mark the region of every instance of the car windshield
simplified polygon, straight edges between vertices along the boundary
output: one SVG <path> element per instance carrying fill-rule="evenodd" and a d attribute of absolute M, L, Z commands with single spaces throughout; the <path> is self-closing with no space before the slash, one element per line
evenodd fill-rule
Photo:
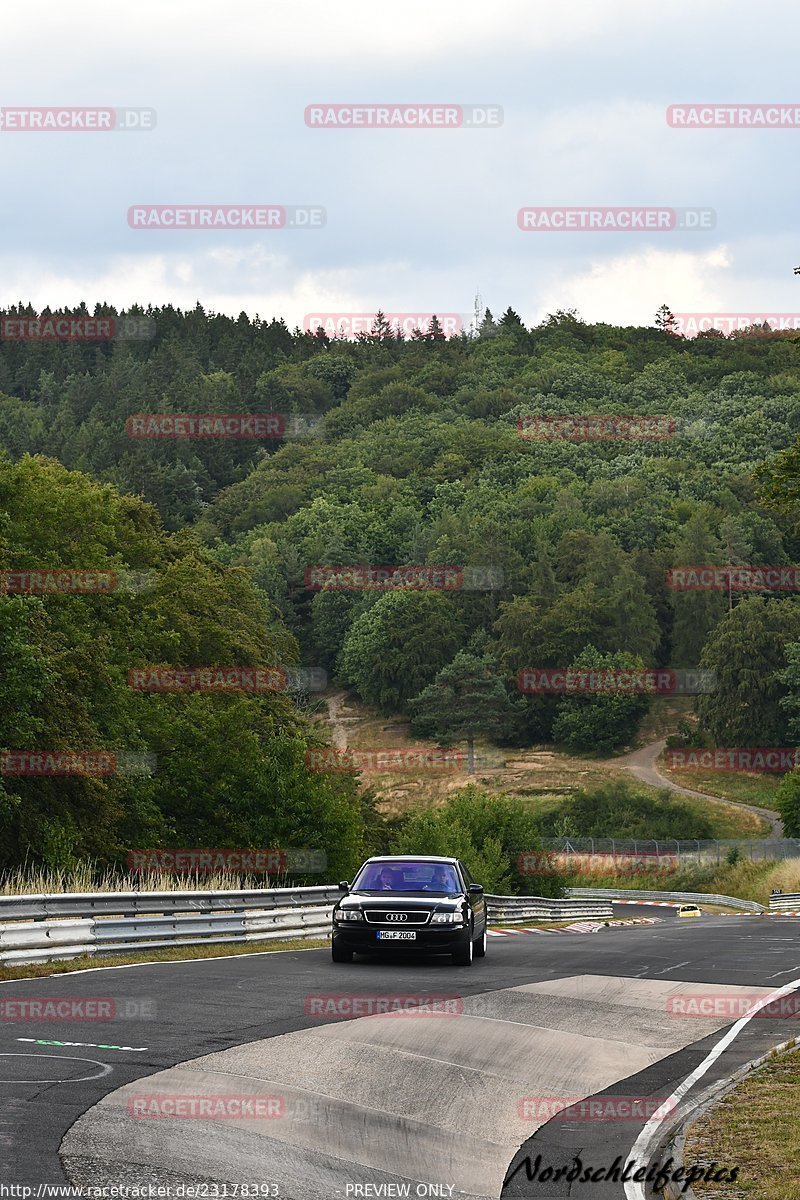
<path fill-rule="evenodd" d="M 404 861 L 398 861 L 389 863 L 374 862 L 366 864 L 353 883 L 353 891 L 428 892 L 438 894 L 450 894 L 459 892 L 461 888 L 456 872 L 451 864 L 439 863 Z"/>

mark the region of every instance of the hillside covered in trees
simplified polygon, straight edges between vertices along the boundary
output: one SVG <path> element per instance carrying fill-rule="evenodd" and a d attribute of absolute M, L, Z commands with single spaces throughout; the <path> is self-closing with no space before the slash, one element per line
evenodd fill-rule
<path fill-rule="evenodd" d="M 131 845 L 299 845 L 325 848 L 334 873 L 344 873 L 370 845 L 376 815 L 350 774 L 309 772 L 304 751 L 320 742 L 298 698 L 287 693 L 145 695 L 129 689 L 126 672 L 143 664 L 321 667 L 381 713 L 409 715 L 421 735 L 446 743 L 483 733 L 511 747 L 551 741 L 570 750 L 610 752 L 627 743 L 652 700 L 645 696 L 526 695 L 517 682 L 525 668 L 702 668 L 716 673 L 716 690 L 697 699 L 702 739 L 719 746 L 788 746 L 800 739 L 800 602 L 793 591 L 671 591 L 665 579 L 676 565 L 787 566 L 799 562 L 800 369 L 797 336 L 764 332 L 683 339 L 664 329 L 587 325 L 574 313 L 559 312 L 527 330 L 510 308 L 498 322 L 487 313 L 478 335 L 444 339 L 436 330 L 404 341 L 382 321 L 354 342 L 289 330 L 283 323 L 210 315 L 148 309 L 153 336 L 141 341 L 0 342 L 0 569 L 87 568 L 144 573 L 151 585 L 103 595 L 0 595 L 0 742 L 4 749 L 102 747 L 155 755 L 156 771 L 110 777 L 0 778 L 0 865 L 85 855 L 116 862 Z M 131 437 L 129 418 L 145 413 L 283 413 L 287 435 L 268 439 Z M 366 589 L 314 584 L 312 567 L 449 566 L 473 583 L 447 589 L 403 585 Z M 527 417 L 660 417 L 663 436 L 580 440 L 527 437 Z"/>

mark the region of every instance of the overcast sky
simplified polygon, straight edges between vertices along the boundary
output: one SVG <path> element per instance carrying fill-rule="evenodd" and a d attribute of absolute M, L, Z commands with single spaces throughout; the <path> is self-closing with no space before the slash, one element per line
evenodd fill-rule
<path fill-rule="evenodd" d="M 800 128 L 683 130 L 668 127 L 665 108 L 680 102 L 800 103 L 796 61 L 800 18 L 796 5 L 778 1 L 761 10 L 739 0 L 677 0 L 657 5 L 638 0 L 499 0 L 495 5 L 469 0 L 274 3 L 270 0 L 73 0 L 5 4 L 0 31 L 0 106 L 125 106 L 157 110 L 156 130 L 136 133 L 0 131 L 3 170 L 0 304 L 166 303 L 285 318 L 293 327 L 309 312 L 468 312 L 477 289 L 495 313 L 512 304 L 529 324 L 558 307 L 575 307 L 589 320 L 649 324 L 662 301 L 678 312 L 800 312 L 798 189 Z M 704 207 L 716 210 L 716 228 L 691 232 L 520 232 L 518 209 L 546 205 Z M 327 210 L 326 226 L 314 230 L 130 229 L 128 207 L 180 203 L 317 205 Z M 481 103 L 503 108 L 503 125 L 481 129 L 314 129 L 303 121 L 307 104 Z"/>

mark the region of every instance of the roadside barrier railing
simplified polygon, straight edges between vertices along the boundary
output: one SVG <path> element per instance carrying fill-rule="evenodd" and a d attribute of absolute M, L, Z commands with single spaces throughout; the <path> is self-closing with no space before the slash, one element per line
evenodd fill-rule
<path fill-rule="evenodd" d="M 719 894 L 703 893 L 673 892 L 657 890 L 609 889 L 588 889 L 574 888 L 566 890 L 570 897 L 605 897 L 612 900 L 624 900 L 663 901 L 679 903 L 704 903 L 736 908 L 748 912 L 761 912 L 766 911 L 763 904 Z"/>
<path fill-rule="evenodd" d="M 31 963 L 89 955 L 136 952 L 140 954 L 156 949 L 212 944 L 266 942 L 277 939 L 327 938 L 333 905 L 341 894 L 336 886 L 233 891 L 170 891 L 0 896 L 0 965 Z M 552 899 L 539 897 L 507 897 L 486 894 L 490 922 L 508 923 L 585 918 L 606 919 L 613 914 L 610 900 L 600 897 Z"/>

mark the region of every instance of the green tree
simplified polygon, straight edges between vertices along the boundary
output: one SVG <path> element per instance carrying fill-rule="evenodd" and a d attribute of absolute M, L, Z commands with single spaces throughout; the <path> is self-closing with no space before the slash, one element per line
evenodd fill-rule
<path fill-rule="evenodd" d="M 672 312 L 666 304 L 662 304 L 657 311 L 655 317 L 655 325 L 657 329 L 672 336 L 678 336 L 677 320 Z"/>
<path fill-rule="evenodd" d="M 781 781 L 776 792 L 776 799 L 779 811 L 781 815 L 784 827 L 784 836 L 792 838 L 800 838 L 800 771 L 795 770 L 786 774 Z"/>
<path fill-rule="evenodd" d="M 776 679 L 786 690 L 784 695 L 780 697 L 779 704 L 785 715 L 787 734 L 790 742 L 800 744 L 800 642 L 788 642 L 784 647 L 786 666 L 776 673 Z"/>
<path fill-rule="evenodd" d="M 472 784 L 448 797 L 443 807 L 415 812 L 405 818 L 393 840 L 392 854 L 438 854 L 461 858 L 479 883 L 491 894 L 563 895 L 562 878 L 554 868 L 548 866 L 548 857 L 543 851 L 537 821 L 530 805 L 515 797 L 493 794 Z"/>
<path fill-rule="evenodd" d="M 719 534 L 725 565 L 729 567 L 745 566 L 752 562 L 753 546 L 743 521 L 733 516 L 728 516 L 720 524 Z M 728 598 L 728 610 L 733 609 L 733 599 L 732 576 L 729 575 L 727 592 Z"/>
<path fill-rule="evenodd" d="M 760 597 L 749 597 L 738 604 L 711 634 L 701 660 L 701 666 L 716 673 L 716 691 L 697 697 L 696 708 L 700 722 L 719 746 L 778 746 L 784 744 L 787 736 L 787 715 L 780 702 L 786 691 L 779 675 L 786 665 L 786 644 L 800 638 L 800 607 L 792 600 L 766 600 Z"/>
<path fill-rule="evenodd" d="M 398 588 L 381 595 L 370 608 L 355 620 L 346 637 L 339 660 L 339 669 L 345 680 L 354 686 L 364 701 L 384 713 L 404 710 L 409 700 L 420 692 L 457 651 L 462 634 L 460 620 L 450 597 L 439 592 L 424 592 Z"/>
<path fill-rule="evenodd" d="M 462 650 L 454 658 L 418 696 L 408 703 L 413 716 L 410 728 L 415 735 L 434 739 L 445 747 L 466 739 L 468 751 L 468 774 L 474 774 L 474 740 L 476 736 L 496 738 L 508 732 L 512 717 L 512 710 L 503 682 L 496 673 L 493 660 L 488 656 L 480 657 Z"/>
<path fill-rule="evenodd" d="M 617 690 L 612 682 L 607 692 L 567 695 L 561 700 L 553 726 L 553 738 L 572 752 L 590 751 L 608 753 L 626 744 L 632 737 L 649 706 L 647 694 Z M 641 671 L 644 667 L 643 659 L 625 652 L 603 653 L 590 646 L 575 658 L 569 668 L 571 672 L 601 675 L 621 671 Z"/>
<path fill-rule="evenodd" d="M 667 840 L 705 839 L 712 836 L 712 827 L 706 819 L 664 790 L 655 798 L 625 781 L 615 780 L 598 788 L 580 789 L 555 812 L 546 816 L 542 822 L 545 833 L 550 835 L 565 819 L 569 821 L 576 837 L 596 838 Z"/>
<path fill-rule="evenodd" d="M 677 667 L 695 667 L 699 664 L 702 652 L 709 635 L 721 619 L 725 610 L 725 598 L 717 591 L 700 589 L 691 591 L 673 590 L 670 594 L 674 615 L 672 636 L 673 648 L 671 662 Z M 706 515 L 701 510 L 695 510 L 685 524 L 675 544 L 673 566 L 692 566 L 721 565 L 723 560 L 722 550 Z"/>

